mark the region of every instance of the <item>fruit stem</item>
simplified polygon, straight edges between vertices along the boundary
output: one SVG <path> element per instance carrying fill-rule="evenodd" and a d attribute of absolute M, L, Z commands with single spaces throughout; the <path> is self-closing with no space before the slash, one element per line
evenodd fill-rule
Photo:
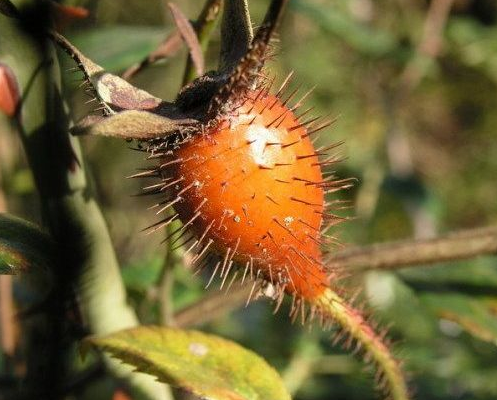
<path fill-rule="evenodd" d="M 393 400 L 408 400 L 409 397 L 407 385 L 398 361 L 393 356 L 390 350 L 384 342 L 381 336 L 376 333 L 360 312 L 352 307 L 334 291 L 328 288 L 314 302 L 322 311 L 325 316 L 329 316 L 332 320 L 337 322 L 344 331 L 362 347 L 365 354 L 365 359 L 370 358 L 377 368 L 379 377 L 378 382 L 381 388 L 384 384 L 386 390 Z"/>

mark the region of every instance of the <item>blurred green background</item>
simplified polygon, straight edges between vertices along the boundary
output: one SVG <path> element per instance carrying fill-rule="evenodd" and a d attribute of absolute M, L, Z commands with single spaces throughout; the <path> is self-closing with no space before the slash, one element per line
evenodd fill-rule
<path fill-rule="evenodd" d="M 354 205 L 343 213 L 356 219 L 335 229 L 344 244 L 364 244 L 410 238 L 431 237 L 458 229 L 491 225 L 497 218 L 497 2 L 488 0 L 291 0 L 279 36 L 276 56 L 268 68 L 281 82 L 289 71 L 295 70 L 294 85 L 302 85 L 302 92 L 317 85 L 306 105 L 315 107 L 315 113 L 340 117 L 335 124 L 321 135 L 321 143 L 345 141 L 342 151 L 346 159 L 338 168 L 339 177 L 358 177 L 354 188 L 339 195 Z M 417 399 L 463 399 L 488 400 L 497 398 L 497 258 L 486 257 L 473 260 L 430 267 L 419 267 L 390 272 L 371 272 L 353 277 L 353 286 L 360 286 L 380 326 L 390 326 L 389 333 L 408 372 Z M 371 378 L 361 362 L 329 343 L 329 333 L 290 324 L 285 310 L 272 317 L 270 305 L 262 302 L 206 322 L 200 328 L 231 338 L 262 355 L 281 372 L 297 400 L 374 399 Z M 131 144 L 113 139 L 89 137 L 83 139 L 85 151 L 122 268 L 130 299 L 144 324 L 160 322 L 158 284 L 164 252 L 161 233 L 148 236 L 139 231 L 155 221 L 154 212 L 146 210 L 153 200 L 129 195 L 140 192 L 141 182 L 124 178 L 146 164 L 142 153 L 130 150 Z M 117 74 L 149 53 L 173 27 L 165 2 L 133 0 L 66 1 L 89 8 L 91 15 L 85 20 L 72 25 L 65 33 L 88 57 Z M 9 212 L 39 222 L 37 200 L 32 179 L 17 138 L 2 125 L 0 132 L 0 185 Z M 132 83 L 170 101 L 179 89 L 186 57 L 184 48 L 175 58 L 151 66 L 132 79 Z M 205 296 L 204 281 L 183 268 L 175 270 L 174 308 L 178 310 Z M 66 72 L 63 78 L 74 119 L 82 118 L 90 110 L 78 86 L 81 74 Z M 195 19 L 202 6 L 201 0 L 184 0 L 177 3 L 188 17 Z M 269 1 L 250 0 L 250 8 L 255 26 L 261 20 Z M 207 57 L 208 68 L 216 69 L 220 34 L 216 32 Z M 71 60 L 63 56 L 64 69 L 73 67 Z"/>

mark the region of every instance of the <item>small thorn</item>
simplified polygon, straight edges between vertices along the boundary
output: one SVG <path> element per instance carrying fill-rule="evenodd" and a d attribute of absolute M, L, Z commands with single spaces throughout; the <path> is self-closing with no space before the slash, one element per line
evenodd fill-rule
<path fill-rule="evenodd" d="M 281 117 L 283 121 L 284 119 L 284 118 L 288 112 L 289 111 L 285 109 L 278 117 L 274 118 L 271 122 L 264 126 L 267 128 L 269 128 L 276 122 L 277 122 Z"/>
<path fill-rule="evenodd" d="M 322 207 L 324 205 L 322 204 L 312 203 L 305 200 L 303 200 L 292 196 L 291 195 L 290 200 L 297 202 L 302 203 L 306 205 L 318 207 Z"/>
<path fill-rule="evenodd" d="M 294 71 L 291 71 L 284 80 L 280 86 L 280 87 L 275 95 L 275 97 L 277 97 L 279 98 L 282 93 L 285 89 L 291 80 L 294 74 Z"/>
<path fill-rule="evenodd" d="M 279 203 L 275 201 L 272 197 L 267 194 L 264 196 L 271 201 L 273 203 L 277 205 L 279 205 Z"/>
<path fill-rule="evenodd" d="M 315 128 L 309 130 L 302 136 L 304 137 L 308 137 L 328 127 L 334 123 L 335 122 L 333 119 L 322 124 Z"/>
<path fill-rule="evenodd" d="M 302 128 L 315 122 L 321 118 L 320 116 L 307 120 L 301 123 L 287 129 L 290 132 L 294 130 Z M 305 135 L 301 135 L 302 138 L 306 136 Z"/>
<path fill-rule="evenodd" d="M 303 101 L 315 90 L 316 86 L 314 86 L 300 98 L 297 102 L 290 110 L 293 111 L 302 105 Z"/>
<path fill-rule="evenodd" d="M 205 287 L 206 290 L 211 284 L 214 278 L 221 263 L 219 262 L 217 262 L 214 269 L 213 273 L 212 273 L 210 278 L 208 282 Z"/>

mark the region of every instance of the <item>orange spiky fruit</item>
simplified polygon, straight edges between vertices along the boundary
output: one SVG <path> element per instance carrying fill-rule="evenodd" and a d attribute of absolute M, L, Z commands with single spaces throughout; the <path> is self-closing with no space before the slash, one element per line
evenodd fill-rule
<path fill-rule="evenodd" d="M 167 167 L 164 174 L 170 181 L 171 202 L 164 206 L 173 205 L 185 227 L 189 227 L 195 238 L 193 247 L 203 254 L 208 247 L 222 257 L 214 267 L 224 280 L 234 264 L 244 265 L 243 275 L 260 273 L 270 282 L 290 293 L 309 298 L 319 295 L 327 285 L 327 275 L 323 266 L 320 245 L 322 236 L 320 232 L 324 213 L 324 189 L 329 182 L 323 180 L 319 160 L 305 127 L 277 97 L 260 91 L 249 93 L 245 103 L 228 118 L 173 151 L 162 160 Z"/>
<path fill-rule="evenodd" d="M 228 288 L 236 278 L 253 281 L 252 292 L 258 282 L 273 289 L 264 293 L 276 299 L 276 310 L 281 305 L 285 292 L 294 298 L 291 314 L 294 319 L 300 316 L 304 323 L 319 314 L 321 321 L 336 321 L 350 336 L 349 346 L 353 338 L 362 347 L 365 355 L 377 364 L 379 372 L 379 382 L 393 399 L 404 400 L 409 398 L 400 367 L 380 335 L 371 328 L 364 316 L 337 293 L 329 279 L 336 274 L 325 265 L 322 247 L 332 240 L 325 235 L 326 228 L 344 219 L 331 212 L 325 201 L 325 195 L 350 186 L 350 179 L 336 180 L 333 175 L 324 178 L 322 167 L 338 162 L 337 155 L 326 153 L 338 144 L 315 150 L 310 136 L 331 124 L 318 118 L 303 119 L 295 114 L 299 101 L 292 107 L 288 106 L 289 98 L 281 100 L 281 90 L 274 96 L 264 87 L 247 92 L 230 106 L 230 112 L 192 134 L 155 143 L 149 150 L 152 158 L 161 160 L 156 168 L 136 176 L 160 176 L 160 183 L 148 187 L 148 192 L 167 196 L 154 206 L 158 213 L 167 213 L 165 218 L 153 226 L 153 230 L 166 226 L 179 219 L 183 224 L 166 238 L 183 244 L 187 250 L 194 252 L 193 263 L 201 268 L 211 268 L 210 284 L 217 275 L 221 278 L 221 288 L 228 282 Z M 305 309 L 306 305 L 310 306 L 310 314 Z"/>
<path fill-rule="evenodd" d="M 52 38 L 78 62 L 102 106 L 103 116 L 83 119 L 72 132 L 98 134 L 139 140 L 151 159 L 158 160 L 156 166 L 133 176 L 159 178 L 159 182 L 147 187 L 145 192 L 159 195 L 161 200 L 153 207 L 166 216 L 150 228 L 154 231 L 181 219 L 183 225 L 167 236 L 195 254 L 193 261 L 197 266 L 211 271 L 210 283 L 219 274 L 223 286 L 228 281 L 228 289 L 238 276 L 242 282 L 253 280 L 250 299 L 259 282 L 264 295 L 277 299 L 276 308 L 280 305 L 285 293 L 293 296 L 291 315 L 307 321 L 318 313 L 322 322 L 339 324 L 337 341 L 346 333 L 350 338 L 345 343 L 347 348 L 355 341 L 357 350 L 376 366 L 378 383 L 393 400 L 406 400 L 410 396 L 400 366 L 385 342 L 383 333 L 377 333 L 366 318 L 346 300 L 323 256 L 331 239 L 323 234 L 327 227 L 343 219 L 335 215 L 325 203 L 325 193 L 349 186 L 349 181 L 323 177 L 322 167 L 338 161 L 335 155 L 325 156 L 327 149 L 315 150 L 309 136 L 330 124 L 314 119 L 305 121 L 294 113 L 302 99 L 292 107 L 288 105 L 294 91 L 285 100 L 281 99 L 281 89 L 273 97 L 265 85 L 267 81 L 262 70 L 269 55 L 269 44 L 287 0 L 272 0 L 262 24 L 253 37 L 244 7 L 240 7 L 241 1 L 225 1 L 223 22 L 224 30 L 219 70 L 209 72 L 182 88 L 173 104 L 159 99 L 108 73 L 88 59 L 60 35 L 52 34 Z M 237 29 L 243 34 L 234 42 L 230 34 Z M 306 312 L 305 305 L 310 306 L 310 314 Z"/>

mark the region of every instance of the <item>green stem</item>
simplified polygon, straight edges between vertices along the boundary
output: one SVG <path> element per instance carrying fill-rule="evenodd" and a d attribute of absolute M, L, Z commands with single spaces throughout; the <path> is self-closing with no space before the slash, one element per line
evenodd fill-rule
<path fill-rule="evenodd" d="M 195 24 L 195 30 L 203 53 L 205 54 L 209 44 L 213 30 L 216 26 L 221 6 L 222 6 L 223 0 L 207 0 Z M 191 56 L 190 54 L 187 59 L 183 80 L 183 86 L 192 81 L 198 76 Z"/>
<path fill-rule="evenodd" d="M 89 185 L 84 161 L 78 140 L 67 133 L 70 122 L 62 100 L 60 89 L 60 74 L 54 50 L 47 40 L 35 40 L 33 36 L 22 30 L 16 20 L 0 16 L 0 36 L 2 40 L 0 59 L 15 71 L 22 94 L 22 106 L 18 116 L 21 137 L 34 177 L 39 192 L 43 218 L 51 233 L 61 249 L 60 264 L 56 273 L 58 280 L 57 300 L 63 303 L 71 287 L 79 301 L 81 313 L 84 321 L 92 334 L 101 335 L 138 325 L 136 314 L 126 302 L 126 295 L 117 261 L 106 224 Z M 127 380 L 135 398 L 151 400 L 171 398 L 165 386 L 156 382 L 152 377 L 139 374 L 132 374 L 131 369 L 107 358 L 108 369 L 116 376 Z M 56 320 L 61 320 L 62 314 L 61 305 L 55 310 L 48 310 Z M 37 38 L 43 37 L 41 32 L 37 32 Z M 54 347 L 51 352 L 61 351 Z M 57 331 L 60 340 L 61 331 Z"/>

